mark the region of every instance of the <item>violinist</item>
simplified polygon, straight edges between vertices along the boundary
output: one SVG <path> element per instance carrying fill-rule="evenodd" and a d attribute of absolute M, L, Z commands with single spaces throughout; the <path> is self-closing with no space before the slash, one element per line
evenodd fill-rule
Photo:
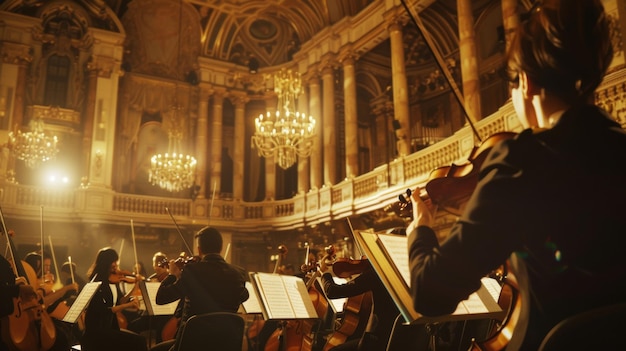
<path fill-rule="evenodd" d="M 248 299 L 249 294 L 245 284 L 247 274 L 244 269 L 227 263 L 220 254 L 223 245 L 221 233 L 217 229 L 210 227 L 204 227 L 198 231 L 195 236 L 199 260 L 189 260 L 182 268 L 178 266 L 176 260 L 170 260 L 169 269 L 170 274 L 162 281 L 157 293 L 156 300 L 157 304 L 167 304 L 182 298 L 184 303 L 181 321 L 178 330 L 180 331 L 187 319 L 198 314 L 213 312 L 227 312 L 236 313 L 242 303 Z M 175 349 L 176 339 L 157 344 L 150 350 L 166 350 Z M 197 343 L 206 343 L 211 341 L 198 338 Z"/>
<path fill-rule="evenodd" d="M 130 298 L 130 293 L 123 297 L 120 282 L 128 280 L 126 276 L 127 272 L 120 271 L 117 264 L 119 257 L 116 251 L 110 247 L 106 247 L 99 250 L 94 262 L 89 269 L 88 274 L 89 281 L 98 281 L 102 283 L 87 306 L 85 318 L 85 331 L 81 341 L 82 350 L 89 351 L 101 351 L 115 350 L 120 351 L 124 350 L 133 351 L 147 350 L 147 344 L 144 337 L 130 331 L 120 329 L 116 313 L 120 312 L 125 309 L 136 309 L 140 306 L 138 301 Z"/>
<path fill-rule="evenodd" d="M 373 308 L 370 315 L 363 317 L 370 319 L 365 332 L 361 335 L 353 335 L 344 343 L 329 349 L 333 351 L 383 351 L 387 349 L 388 342 L 391 336 L 395 320 L 400 313 L 384 285 L 367 259 L 353 260 L 346 258 L 338 258 L 338 262 L 346 263 L 341 273 L 334 266 L 334 260 L 329 254 L 320 259 L 320 270 L 323 274 L 321 278 L 326 295 L 331 299 L 353 297 L 368 292 L 372 292 Z M 339 276 L 350 280 L 344 284 L 338 284 L 334 281 L 333 276 Z M 414 340 L 410 340 L 411 344 L 417 343 L 423 339 L 415 338 Z M 405 342 L 402 349 L 411 349 L 410 345 Z"/>
<path fill-rule="evenodd" d="M 528 284 L 520 287 L 521 293 L 529 296 L 527 333 L 513 336 L 520 344 L 509 344 L 511 349 L 536 350 L 554 326 L 570 317 L 605 306 L 611 306 L 626 302 L 626 261 L 622 258 L 626 241 L 626 170 L 615 157 L 616 150 L 626 150 L 626 132 L 603 110 L 594 104 L 595 92 L 610 65 L 613 55 L 610 33 L 610 20 L 600 0 L 544 0 L 537 3 L 516 29 L 507 54 L 507 66 L 514 109 L 523 125 L 528 128 L 515 137 L 495 144 L 481 167 L 477 184 L 461 216 L 453 226 L 446 240 L 440 244 L 433 229 L 436 207 L 420 198 L 420 191 L 413 191 L 413 222 L 407 227 L 412 300 L 416 311 L 428 316 L 444 315 L 453 312 L 460 301 L 479 288 L 481 277 L 494 270 L 512 255 L 526 266 Z M 624 338 L 606 331 L 615 328 L 614 324 L 599 321 L 582 332 L 567 336 L 570 345 L 561 345 L 561 349 L 625 349 Z"/>
<path fill-rule="evenodd" d="M 153 256 L 152 261 L 152 265 L 154 273 L 150 275 L 147 279 L 148 281 L 157 282 L 161 282 L 166 278 L 169 273 L 168 268 L 169 270 L 169 261 L 167 257 L 168 256 L 161 252 L 156 252 Z"/>
<path fill-rule="evenodd" d="M 144 314 L 130 321 L 128 325 L 128 329 L 134 332 L 139 333 L 149 330 L 154 330 L 156 343 L 160 343 L 162 341 L 162 330 L 171 318 L 179 318 L 183 308 L 178 308 L 174 316 L 162 315 L 151 316 Z M 146 281 L 151 282 L 161 282 L 169 275 L 169 261 L 166 255 L 161 252 L 157 252 L 153 255 L 152 262 L 154 273 L 147 278 Z"/>

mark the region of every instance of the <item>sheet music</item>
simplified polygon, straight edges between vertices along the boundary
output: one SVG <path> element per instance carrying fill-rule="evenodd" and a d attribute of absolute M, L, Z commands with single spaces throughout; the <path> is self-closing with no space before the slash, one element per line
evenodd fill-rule
<path fill-rule="evenodd" d="M 305 285 L 300 277 L 294 276 L 282 276 L 285 286 L 288 295 L 296 318 L 309 318 L 313 315 L 316 316 L 316 312 L 312 303 L 300 303 L 300 301 L 307 301 L 311 302 L 306 285 Z"/>
<path fill-rule="evenodd" d="M 271 318 L 282 319 L 294 318 L 295 314 L 291 306 L 291 303 L 285 303 L 290 301 L 287 293 L 280 275 L 264 273 L 258 273 L 253 276 L 257 279 L 262 291 L 262 296 Z"/>
<path fill-rule="evenodd" d="M 274 274 L 268 273 L 250 273 L 260 298 L 265 319 L 301 319 L 318 318 L 315 308 L 308 293 L 307 287 L 304 282 L 300 277 Z"/>
<path fill-rule="evenodd" d="M 68 311 L 63 318 L 62 321 L 70 323 L 76 323 L 81 314 L 87 306 L 89 302 L 93 297 L 95 293 L 103 282 L 99 281 L 97 282 L 92 282 L 85 284 L 85 285 L 72 305 Z"/>
<path fill-rule="evenodd" d="M 410 273 L 408 257 L 407 241 L 407 237 L 403 235 L 379 234 L 378 239 L 381 243 L 387 255 L 387 257 L 391 259 L 398 272 L 402 277 L 407 287 L 410 287 Z"/>
<path fill-rule="evenodd" d="M 483 285 L 485 286 L 487 290 L 490 294 L 494 301 L 498 301 L 501 293 L 502 287 L 499 282 L 495 279 L 487 277 L 483 277 L 481 280 Z"/>
<path fill-rule="evenodd" d="M 173 315 L 175 312 L 177 307 L 180 300 L 177 300 L 168 304 L 160 305 L 156 303 L 156 296 L 161 282 L 140 282 L 140 288 L 144 297 L 144 302 L 146 299 L 149 305 L 146 306 L 148 311 L 151 315 Z"/>
<path fill-rule="evenodd" d="M 421 316 L 412 310 L 412 306 L 411 298 L 408 292 L 410 287 L 410 271 L 408 259 L 407 236 L 378 233 L 373 235 L 376 237 L 375 242 L 378 249 L 383 256 L 379 256 L 379 260 L 386 260 L 391 269 L 398 275 L 398 282 L 402 282 L 405 286 L 402 288 L 396 286 L 397 292 L 394 294 L 396 303 L 401 303 L 403 314 L 407 322 L 413 322 L 419 319 L 425 321 L 444 321 L 456 319 L 456 320 L 472 318 L 475 316 L 494 316 L 504 313 L 497 303 L 501 288 L 497 281 L 491 278 L 481 278 L 482 283 L 480 288 L 466 299 L 458 304 L 457 309 L 451 315 L 431 318 Z M 362 236 L 367 242 L 372 240 Z M 379 270 L 378 275 L 382 274 Z"/>
<path fill-rule="evenodd" d="M 245 313 L 249 314 L 258 313 L 262 313 L 262 308 L 260 304 L 259 298 L 254 288 L 250 282 L 246 281 L 245 286 L 249 293 L 249 299 L 242 303 Z"/>

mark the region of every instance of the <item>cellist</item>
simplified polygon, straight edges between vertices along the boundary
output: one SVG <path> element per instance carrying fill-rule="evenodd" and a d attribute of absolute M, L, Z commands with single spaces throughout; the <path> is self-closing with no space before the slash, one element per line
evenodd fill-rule
<path fill-rule="evenodd" d="M 8 316 L 14 312 L 13 299 L 19 296 L 24 301 L 37 301 L 41 303 L 41 296 L 37 294 L 34 287 L 28 284 L 25 278 L 19 277 L 16 278 L 10 263 L 2 256 L 0 256 L 0 317 L 2 317 L 2 322 L 0 322 L 2 329 L 2 342 L 0 342 L 0 351 L 10 350 L 6 343 L 10 344 L 10 341 L 4 340 L 10 335 L 5 335 L 9 331 L 4 329 L 8 326 L 1 325 L 7 321 L 4 317 Z M 71 347 L 66 338 L 62 338 L 56 337 L 51 347 L 46 350 L 51 351 L 66 351 Z M 60 332 L 56 326 L 50 325 L 56 330 L 57 336 Z"/>

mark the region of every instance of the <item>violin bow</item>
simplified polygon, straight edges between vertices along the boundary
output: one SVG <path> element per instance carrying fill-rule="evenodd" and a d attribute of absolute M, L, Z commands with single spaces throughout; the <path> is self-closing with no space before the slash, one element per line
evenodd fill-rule
<path fill-rule="evenodd" d="M 212 211 L 214 203 L 215 196 L 217 184 L 216 180 L 214 183 L 214 185 L 211 200 L 211 202 L 208 215 L 207 226 L 209 226 L 211 218 Z"/>
<path fill-rule="evenodd" d="M 134 224 L 133 219 L 130 219 L 131 232 L 133 244 L 134 254 L 135 261 L 134 265 L 135 267 L 139 265 L 139 261 L 138 260 L 136 242 L 135 237 Z M 141 272 L 135 272 L 135 274 L 139 274 Z"/>
<path fill-rule="evenodd" d="M 193 255 L 193 252 L 185 239 L 180 228 L 175 219 L 170 211 L 168 207 L 165 207 L 166 212 L 167 211 L 175 226 L 179 235 L 180 235 L 181 239 L 185 245 L 189 253 L 189 255 Z"/>
<path fill-rule="evenodd" d="M 41 239 L 40 237 L 41 249 L 41 272 L 40 270 L 41 275 L 41 279 L 42 285 L 45 281 L 44 270 L 44 238 L 43 217 L 43 206 L 40 206 L 40 233 Z"/>
<path fill-rule="evenodd" d="M 50 234 L 48 237 L 51 251 L 51 255 L 52 257 L 56 275 L 55 277 L 55 281 L 53 287 L 56 286 L 55 290 L 63 286 L 60 282 L 60 279 L 58 278 L 59 272 L 58 266 L 52 241 Z"/>
<path fill-rule="evenodd" d="M 414 8 L 409 7 L 405 0 L 401 0 L 402 5 L 404 6 L 411 19 L 424 39 L 438 66 L 444 75 L 463 111 L 466 119 L 478 141 L 483 142 L 475 127 L 474 122 L 468 112 L 464 104 L 464 99 L 462 94 L 443 59 L 440 53 L 436 49 L 435 44 L 429 33 L 426 30 L 420 18 Z"/>
<path fill-rule="evenodd" d="M 72 284 L 76 283 L 75 282 L 73 267 L 71 256 L 68 256 L 68 259 L 70 272 Z"/>
<path fill-rule="evenodd" d="M 14 264 L 11 265 L 13 269 L 14 273 L 16 277 L 19 277 L 20 275 L 17 268 L 17 263 L 13 249 L 11 244 L 11 240 L 9 236 L 10 235 L 8 231 L 6 226 L 5 221 L 1 207 L 0 208 L 0 221 L 2 225 L 2 232 L 6 235 L 7 239 L 7 247 Z"/>

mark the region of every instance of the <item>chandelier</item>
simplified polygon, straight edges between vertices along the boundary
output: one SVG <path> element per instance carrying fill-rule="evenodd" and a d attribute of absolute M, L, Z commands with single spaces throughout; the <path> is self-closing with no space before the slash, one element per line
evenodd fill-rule
<path fill-rule="evenodd" d="M 295 111 L 296 100 L 302 91 L 300 74 L 284 69 L 274 75 L 274 90 L 278 98 L 277 108 L 275 113 L 260 114 L 255 120 L 255 133 L 252 137 L 253 148 L 257 148 L 259 156 L 267 158 L 274 156 L 277 164 L 283 169 L 289 168 L 296 162 L 298 157 L 307 157 L 311 155 L 314 142 L 316 120 L 311 116 L 307 116 L 303 113 Z"/>
<path fill-rule="evenodd" d="M 171 192 L 177 192 L 191 187 L 195 183 L 196 168 L 197 160 L 192 156 L 183 154 L 179 151 L 182 137 L 182 133 L 178 125 L 178 118 L 183 108 L 179 106 L 172 107 L 173 113 L 172 124 L 173 126 L 168 133 L 168 152 L 164 154 L 156 154 L 151 157 L 151 167 L 149 171 L 149 182 L 154 185 Z"/>
<path fill-rule="evenodd" d="M 19 130 L 9 133 L 8 147 L 18 159 L 23 160 L 26 166 L 32 169 L 37 168 L 41 163 L 55 158 L 58 152 L 57 144 L 58 140 L 56 136 L 50 136 L 45 133 L 44 128 L 44 121 L 39 117 L 32 119 L 29 123 L 30 132 L 23 132 Z"/>

